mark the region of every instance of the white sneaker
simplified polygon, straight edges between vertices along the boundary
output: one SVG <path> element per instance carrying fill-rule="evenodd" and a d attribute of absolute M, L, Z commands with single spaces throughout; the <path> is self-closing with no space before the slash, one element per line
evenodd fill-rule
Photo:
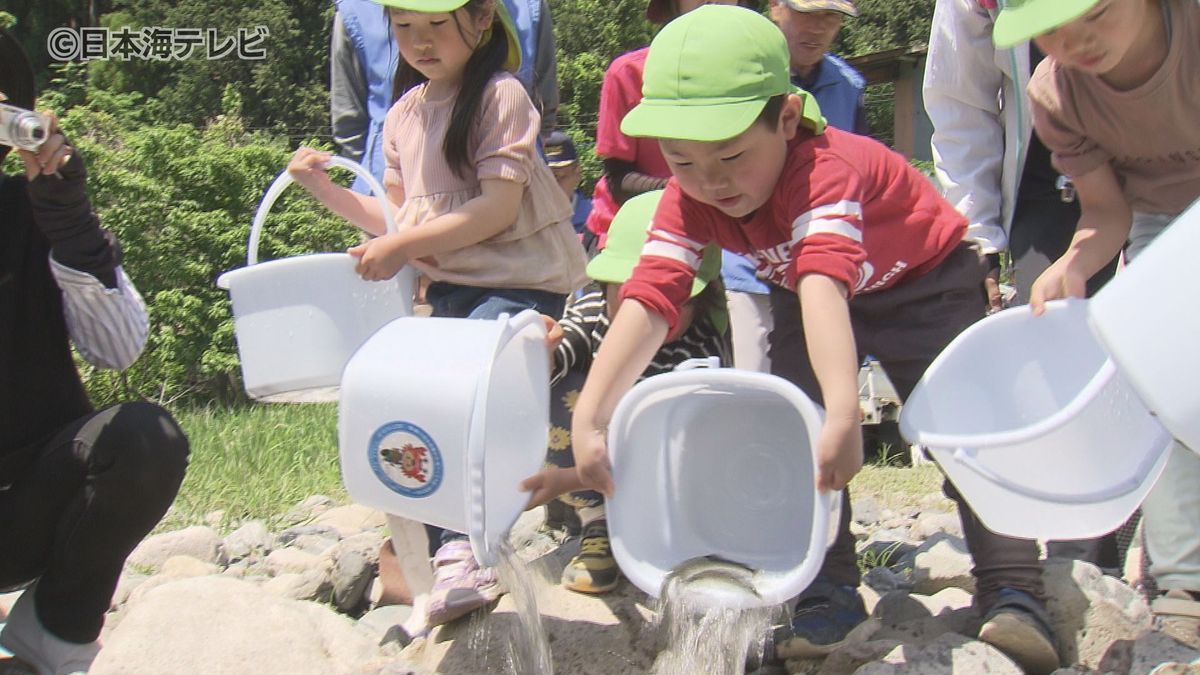
<path fill-rule="evenodd" d="M 24 591 L 13 607 L 0 638 L 0 644 L 17 658 L 36 668 L 38 675 L 73 675 L 87 672 L 100 649 L 98 641 L 82 644 L 65 641 L 53 635 L 42 626 L 36 615 L 34 604 L 34 586 Z"/>

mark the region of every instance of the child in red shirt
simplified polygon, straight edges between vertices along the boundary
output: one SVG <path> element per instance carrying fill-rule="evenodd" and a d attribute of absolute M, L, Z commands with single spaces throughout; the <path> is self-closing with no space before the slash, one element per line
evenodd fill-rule
<path fill-rule="evenodd" d="M 622 290 L 622 304 L 595 359 L 574 411 L 572 433 L 578 483 L 611 494 L 614 489 L 604 433 L 615 407 L 676 323 L 707 244 L 751 256 L 774 288 L 771 297 L 775 328 L 770 337 L 772 372 L 791 381 L 826 408 L 826 416 L 817 441 L 818 489 L 843 490 L 863 464 L 857 382 L 858 365 L 868 352 L 879 359 L 901 396 L 908 396 L 931 361 L 962 330 L 985 315 L 984 262 L 977 246 L 963 241 L 967 223 L 906 160 L 871 139 L 826 128 L 813 99 L 790 84 L 788 47 L 782 34 L 765 17 L 739 8 L 717 6 L 700 8 L 669 24 L 655 39 L 646 62 L 642 101 L 621 123 L 626 135 L 657 138 L 673 174 L 658 208 L 638 266 Z M 977 580 L 977 604 L 986 614 L 980 636 L 1034 672 L 1052 671 L 1058 660 L 1043 603 L 1037 542 L 1002 537 L 983 528 L 961 496 L 947 482 L 944 489 L 958 505 Z M 866 616 L 861 597 L 847 491 L 838 536 L 813 584 L 798 597 L 794 615 L 776 637 L 776 654 L 786 657 L 815 657 L 835 650 Z M 546 473 L 525 481 L 538 500 L 569 485 L 571 476 Z"/>

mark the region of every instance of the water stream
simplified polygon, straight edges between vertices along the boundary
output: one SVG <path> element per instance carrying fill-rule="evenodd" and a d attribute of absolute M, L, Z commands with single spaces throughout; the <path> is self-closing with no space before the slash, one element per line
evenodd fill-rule
<path fill-rule="evenodd" d="M 492 635 L 498 625 L 493 621 L 487 621 L 486 613 L 478 612 L 472 616 L 468 631 L 468 647 L 472 649 L 487 650 L 493 637 L 506 641 L 507 673 L 518 675 L 553 675 L 553 665 L 548 640 L 536 603 L 536 591 L 528 563 L 517 554 L 506 538 L 501 544 L 497 568 L 501 580 L 507 588 L 515 607 L 515 614 L 519 622 L 509 630 L 504 630 L 505 635 Z"/>
<path fill-rule="evenodd" d="M 691 559 L 675 568 L 665 579 L 659 603 L 659 628 L 664 646 L 651 671 L 656 675 L 679 675 L 685 673 L 705 673 L 709 675 L 739 675 L 744 674 L 748 656 L 760 662 L 769 631 L 780 610 L 776 607 L 753 607 L 759 600 L 753 584 L 754 572 L 743 566 L 713 557 Z"/>

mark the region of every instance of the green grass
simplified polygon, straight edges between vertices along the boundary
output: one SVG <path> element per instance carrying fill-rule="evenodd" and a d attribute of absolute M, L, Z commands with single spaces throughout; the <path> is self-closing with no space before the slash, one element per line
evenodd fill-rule
<path fill-rule="evenodd" d="M 932 493 L 941 494 L 943 475 L 934 464 L 925 464 L 914 467 L 898 467 L 867 464 L 851 481 L 850 486 L 852 496 L 871 495 L 881 507 L 896 510 L 910 506 L 921 506 L 921 499 Z M 937 505 L 944 510 L 951 510 L 953 502 L 942 497 Z"/>
<path fill-rule="evenodd" d="M 191 461 L 184 483 L 173 507 L 158 528 L 162 532 L 205 522 L 205 515 L 224 510 L 223 527 L 248 519 L 264 519 L 269 526 L 292 506 L 311 495 L 322 494 L 339 501 L 348 500 L 341 481 L 338 457 L 336 405 L 330 404 L 286 405 L 279 404 L 226 408 L 217 407 L 176 411 L 176 416 L 189 438 L 191 445 Z"/>

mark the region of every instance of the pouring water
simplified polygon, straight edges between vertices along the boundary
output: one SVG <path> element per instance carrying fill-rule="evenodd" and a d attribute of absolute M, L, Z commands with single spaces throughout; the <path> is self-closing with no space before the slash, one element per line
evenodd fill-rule
<path fill-rule="evenodd" d="M 660 596 L 659 627 L 666 644 L 656 661 L 652 672 L 661 675 L 699 672 L 735 675 L 744 674 L 747 657 L 761 660 L 770 628 L 779 611 L 777 607 L 763 607 L 755 586 L 756 572 L 742 565 L 713 556 L 705 556 L 688 560 L 674 568 L 665 578 Z"/>

